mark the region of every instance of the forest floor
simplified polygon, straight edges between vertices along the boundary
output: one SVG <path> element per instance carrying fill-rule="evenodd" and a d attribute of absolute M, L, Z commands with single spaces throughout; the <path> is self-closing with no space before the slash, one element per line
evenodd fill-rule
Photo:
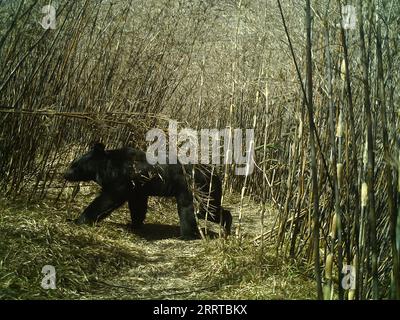
<path fill-rule="evenodd" d="M 254 239 L 261 231 L 259 214 L 261 206 L 245 197 L 242 210 L 242 237 L 240 241 L 234 236 L 224 239 L 218 237 L 219 226 L 208 222 L 208 236 L 206 240 L 183 241 L 179 239 L 179 228 L 175 201 L 153 199 L 150 203 L 146 223 L 140 233 L 134 233 L 130 228 L 130 216 L 126 205 L 95 227 L 77 226 L 66 220 L 77 216 L 95 195 L 96 189 L 84 187 L 72 203 L 66 202 L 67 196 L 56 203 L 51 199 L 35 204 L 25 205 L 18 201 L 0 200 L 0 299 L 311 299 L 315 298 L 314 282 L 305 267 L 276 257 L 274 244 L 269 241 L 264 241 L 263 252 Z M 41 269 L 46 265 L 54 266 L 56 273 L 56 289 L 43 289 L 41 285 L 44 275 Z M 237 226 L 240 202 L 238 196 L 228 196 L 226 202 L 234 217 L 233 233 Z M 276 212 L 271 208 L 266 216 L 265 231 L 272 228 Z"/>

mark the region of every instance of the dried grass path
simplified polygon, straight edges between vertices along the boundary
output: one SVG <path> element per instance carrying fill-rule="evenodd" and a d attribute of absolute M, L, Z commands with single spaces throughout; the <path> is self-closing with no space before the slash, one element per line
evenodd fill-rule
<path fill-rule="evenodd" d="M 216 237 L 206 240 L 183 241 L 178 239 L 179 231 L 175 202 L 171 201 L 151 201 L 146 225 L 140 234 L 133 233 L 129 227 L 129 211 L 123 207 L 97 227 L 78 227 L 66 221 L 68 217 L 76 216 L 93 196 L 93 189 L 85 194 L 84 189 L 72 205 L 62 204 L 56 206 L 50 202 L 28 207 L 8 202 L 0 202 L 0 299 L 38 298 L 45 299 L 281 299 L 314 298 L 314 289 L 312 281 L 303 275 L 303 271 L 291 264 L 285 263 L 275 256 L 273 246 L 265 246 L 263 256 L 252 240 L 260 232 L 259 205 L 247 199 L 244 203 L 242 226 L 244 236 L 240 245 L 234 236 L 226 240 Z M 57 290 L 44 290 L 39 286 L 43 277 L 40 269 L 45 265 L 53 265 L 57 272 Z M 226 200 L 234 218 L 235 228 L 238 220 L 239 202 L 235 196 Z M 272 226 L 274 214 L 272 210 L 266 218 L 265 230 Z M 218 226 L 213 225 L 211 232 L 218 232 Z"/>

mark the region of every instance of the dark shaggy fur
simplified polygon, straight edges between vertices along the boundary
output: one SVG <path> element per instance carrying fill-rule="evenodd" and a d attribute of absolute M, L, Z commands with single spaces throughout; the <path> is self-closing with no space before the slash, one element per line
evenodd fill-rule
<path fill-rule="evenodd" d="M 76 221 L 79 224 L 90 224 L 102 220 L 128 200 L 132 221 L 134 228 L 140 227 L 144 222 L 147 210 L 148 196 L 176 197 L 178 212 L 180 220 L 181 236 L 185 239 L 191 239 L 197 236 L 197 228 L 193 203 L 193 194 L 186 179 L 191 175 L 193 166 L 177 164 L 151 165 L 146 161 L 146 156 L 143 151 L 131 148 L 125 148 L 113 150 L 106 150 L 103 144 L 96 144 L 89 152 L 73 161 L 65 174 L 65 179 L 69 181 L 95 181 L 102 187 L 102 191 L 84 211 Z M 217 223 L 221 223 L 225 230 L 226 234 L 230 233 L 232 217 L 229 211 L 221 207 L 221 200 L 222 192 L 221 181 L 217 175 L 211 173 L 203 168 L 194 166 L 194 180 L 197 194 L 209 195 L 209 201 L 200 202 L 199 218 L 205 218 L 208 203 L 209 220 Z"/>

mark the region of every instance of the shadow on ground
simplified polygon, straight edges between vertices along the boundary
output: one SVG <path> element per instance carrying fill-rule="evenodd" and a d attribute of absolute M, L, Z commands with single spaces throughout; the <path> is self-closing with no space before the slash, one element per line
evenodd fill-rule
<path fill-rule="evenodd" d="M 154 241 L 170 239 L 180 239 L 180 227 L 176 225 L 162 224 L 149 223 L 145 223 L 140 229 L 133 230 L 131 224 L 126 224 L 111 222 L 109 224 L 125 230 L 134 234 L 145 240 L 150 241 Z M 207 232 L 207 238 L 212 239 L 218 238 L 219 234 L 213 231 L 209 230 Z M 205 234 L 205 230 L 203 227 L 202 230 L 203 234 Z M 201 239 L 200 234 L 197 239 Z"/>

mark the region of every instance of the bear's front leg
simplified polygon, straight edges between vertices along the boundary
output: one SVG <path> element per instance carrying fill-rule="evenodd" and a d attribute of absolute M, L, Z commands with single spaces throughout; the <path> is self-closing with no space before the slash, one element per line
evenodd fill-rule
<path fill-rule="evenodd" d="M 132 223 L 133 228 L 136 229 L 141 227 L 142 226 L 146 216 L 148 205 L 148 197 L 143 195 L 138 192 L 132 192 L 131 196 L 129 198 L 128 203 L 130 211 Z"/>
<path fill-rule="evenodd" d="M 198 238 L 198 232 L 197 225 L 194 212 L 193 199 L 191 193 L 185 193 L 177 196 L 177 203 L 178 211 L 180 222 L 180 227 L 181 237 L 185 240 L 189 240 Z"/>
<path fill-rule="evenodd" d="M 104 191 L 93 200 L 93 201 L 83 212 L 80 216 L 75 222 L 78 224 L 93 224 L 105 218 L 114 210 L 121 206 L 127 199 L 120 195 L 115 195 Z"/>

